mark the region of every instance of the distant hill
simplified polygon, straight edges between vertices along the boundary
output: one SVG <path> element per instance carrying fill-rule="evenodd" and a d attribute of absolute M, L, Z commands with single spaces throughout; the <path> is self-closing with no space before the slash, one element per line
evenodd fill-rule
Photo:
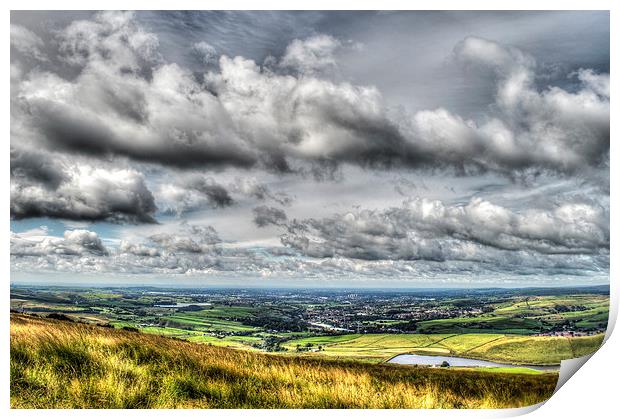
<path fill-rule="evenodd" d="M 11 314 L 11 407 L 16 408 L 499 408 L 525 406 L 543 401 L 551 395 L 557 382 L 557 374 L 535 375 L 473 371 L 458 369 L 422 368 L 382 364 L 378 365 L 331 360 L 272 355 L 192 343 L 169 338 L 66 321 Z"/>

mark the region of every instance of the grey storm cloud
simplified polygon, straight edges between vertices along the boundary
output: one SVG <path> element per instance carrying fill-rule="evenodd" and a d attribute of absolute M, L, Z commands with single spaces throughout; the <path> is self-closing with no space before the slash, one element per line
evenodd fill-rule
<path fill-rule="evenodd" d="M 55 238 L 47 237 L 41 240 L 31 240 L 14 233 L 11 234 L 11 256 L 39 256 L 52 255 L 75 256 L 89 255 L 100 256 L 108 255 L 108 250 L 103 244 L 101 240 L 96 233 L 85 230 L 70 230 L 65 232 L 63 238 Z"/>
<path fill-rule="evenodd" d="M 220 183 L 211 177 L 195 173 L 190 174 L 181 174 L 175 177 L 172 182 L 161 183 L 156 191 L 156 199 L 158 206 L 163 212 L 181 215 L 191 211 L 209 208 L 215 209 L 228 207 L 237 204 L 239 200 L 246 198 L 259 201 L 269 201 L 285 206 L 291 205 L 293 199 L 288 194 L 281 192 L 273 192 L 270 188 L 253 177 L 236 177 L 233 182 Z"/>
<path fill-rule="evenodd" d="M 156 209 L 153 196 L 145 184 L 143 176 L 137 171 L 129 169 L 112 169 L 96 168 L 84 163 L 75 164 L 59 163 L 55 166 L 54 161 L 37 152 L 13 149 L 11 154 L 12 162 L 11 166 L 10 211 L 12 218 L 19 219 L 34 217 L 45 217 L 92 221 L 106 220 L 114 222 L 155 223 L 153 216 Z"/>
<path fill-rule="evenodd" d="M 56 189 L 64 182 L 70 179 L 58 159 L 50 158 L 50 155 L 43 152 L 15 147 L 11 147 L 10 152 L 10 170 L 11 178 L 18 182 L 30 182 L 39 183 L 50 189 Z"/>
<path fill-rule="evenodd" d="M 253 219 L 254 223 L 259 227 L 265 227 L 271 225 L 283 225 L 287 220 L 287 216 L 285 212 L 281 209 L 262 205 L 257 207 L 252 210 L 254 218 Z"/>
<path fill-rule="evenodd" d="M 494 42 L 478 38 L 468 37 L 455 47 L 454 54 L 461 62 L 475 66 L 485 66 L 492 69 L 498 79 L 495 105 L 500 114 L 482 124 L 465 120 L 442 109 L 432 112 L 419 112 L 416 117 L 420 129 L 440 144 L 448 156 L 477 160 L 487 169 L 517 169 L 530 166 L 554 169 L 560 171 L 572 171 L 587 167 L 596 167 L 608 159 L 610 135 L 609 74 L 595 74 L 592 70 L 582 69 L 570 76 L 579 79 L 580 88 L 574 94 L 553 85 L 540 92 L 535 89 L 536 63 L 533 57 L 515 48 L 506 47 Z"/>
<path fill-rule="evenodd" d="M 487 248 L 510 251 L 525 251 L 543 254 L 595 254 L 609 251 L 609 212 L 601 206 L 582 203 L 566 203 L 551 210 L 529 209 L 519 213 L 475 197 L 465 206 L 448 206 L 439 201 L 416 199 L 405 201 L 402 206 L 379 211 L 369 210 L 359 210 L 322 219 L 295 220 L 287 224 L 287 233 L 282 236 L 282 243 L 312 257 L 344 257 L 371 260 L 387 259 L 392 260 L 442 260 L 457 259 L 484 260 Z"/>
<path fill-rule="evenodd" d="M 460 170 L 496 170 L 503 173 L 537 167 L 565 173 L 605 163 L 609 148 L 609 107 L 608 76 L 584 69 L 575 75 L 581 86 L 573 93 L 554 86 L 539 91 L 533 82 L 536 74 L 535 61 L 521 51 L 478 38 L 467 38 L 455 47 L 455 59 L 493 69 L 497 77 L 496 112 L 482 121 L 472 121 L 441 108 L 394 117 L 376 88 L 322 78 L 317 69 L 332 65 L 339 41 L 322 35 L 292 42 L 276 65 L 260 65 L 242 57 L 220 56 L 218 71 L 208 71 L 201 82 L 191 71 L 175 63 L 167 63 L 158 51 L 158 36 L 143 29 L 129 13 L 105 12 L 96 15 L 93 20 L 74 21 L 58 34 L 60 58 L 68 65 L 79 69 L 79 74 L 71 80 L 40 67 L 23 75 L 14 92 L 15 118 L 28 122 L 37 132 L 30 141 L 52 148 L 97 157 L 124 156 L 131 159 L 184 168 L 261 167 L 280 172 L 296 170 L 303 166 L 332 169 L 342 163 L 381 168 L 451 167 Z M 295 68 L 293 75 L 279 72 L 281 66 Z"/>
<path fill-rule="evenodd" d="M 230 185 L 230 190 L 236 193 L 254 198 L 261 201 L 272 201 L 284 206 L 287 206 L 291 205 L 294 199 L 286 193 L 280 191 L 276 192 L 272 192 L 270 188 L 253 177 L 237 177 L 234 182 Z"/>
<path fill-rule="evenodd" d="M 208 253 L 214 250 L 214 245 L 220 243 L 221 241 L 215 229 L 210 226 L 205 226 L 191 225 L 185 222 L 181 224 L 178 231 L 173 234 L 167 233 L 160 233 L 149 237 L 149 240 L 154 243 L 162 250 L 169 253 Z"/>
<path fill-rule="evenodd" d="M 207 207 L 216 208 L 223 208 L 233 205 L 234 201 L 227 188 L 223 185 L 217 182 L 212 178 L 195 174 L 193 175 L 179 176 L 174 183 L 164 183 L 160 185 L 157 194 L 157 200 L 161 209 L 165 212 L 173 213 L 180 215 L 186 212 Z"/>

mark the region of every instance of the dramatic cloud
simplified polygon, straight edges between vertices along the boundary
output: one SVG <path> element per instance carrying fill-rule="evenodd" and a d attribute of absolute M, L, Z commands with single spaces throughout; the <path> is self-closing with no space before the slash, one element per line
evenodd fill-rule
<path fill-rule="evenodd" d="M 44 217 L 94 221 L 103 220 L 115 222 L 150 223 L 155 222 L 153 215 L 156 209 L 153 196 L 146 186 L 142 175 L 134 170 L 112 169 L 97 169 L 87 165 L 66 165 L 61 168 L 41 159 L 41 155 L 34 152 L 16 151 L 12 155 L 13 159 L 11 185 L 11 216 L 16 219 L 35 217 Z"/>
<path fill-rule="evenodd" d="M 220 183 L 211 177 L 195 174 L 182 174 L 176 177 L 172 183 L 161 183 L 156 191 L 156 200 L 159 209 L 166 213 L 172 213 L 180 216 L 188 212 L 208 208 L 216 209 L 228 207 L 237 204 L 239 200 L 271 201 L 284 206 L 290 206 L 294 199 L 282 192 L 272 192 L 270 188 L 253 177 L 236 177 L 233 182 Z"/>
<path fill-rule="evenodd" d="M 283 210 L 276 208 L 263 205 L 254 208 L 253 211 L 254 217 L 253 222 L 259 227 L 265 227 L 269 225 L 283 225 L 287 220 L 286 214 Z"/>
<path fill-rule="evenodd" d="M 126 241 L 122 241 L 119 247 L 119 251 L 121 254 L 138 256 L 145 257 L 153 257 L 160 256 L 160 250 L 157 248 L 138 243 L 131 243 Z"/>
<path fill-rule="evenodd" d="M 443 109 L 420 112 L 415 116 L 415 126 L 419 137 L 433 143 L 433 148 L 444 153 L 447 159 L 471 161 L 487 169 L 512 170 L 534 167 L 548 168 L 563 172 L 570 172 L 581 168 L 598 166 L 608 160 L 609 142 L 609 75 L 595 73 L 590 70 L 581 70 L 576 74 L 582 86 L 576 92 L 570 93 L 558 87 L 550 87 L 540 92 L 535 89 L 535 59 L 516 49 L 504 47 L 494 42 L 476 38 L 467 38 L 455 48 L 455 57 L 466 64 L 487 66 L 495 72 L 498 82 L 495 104 L 498 110 L 498 115 L 481 124 L 466 120 Z"/>
<path fill-rule="evenodd" d="M 11 255 L 16 256 L 44 256 L 48 255 L 79 256 L 87 255 L 102 256 L 107 255 L 108 251 L 96 233 L 85 230 L 73 230 L 69 231 L 65 231 L 63 238 L 44 237 L 38 240 L 36 237 L 22 236 L 11 232 Z"/>
<path fill-rule="evenodd" d="M 36 150 L 23 149 L 15 147 L 11 147 L 10 154 L 11 163 L 10 170 L 12 181 L 21 183 L 26 182 L 32 182 L 39 183 L 50 189 L 57 189 L 60 184 L 69 180 L 69 176 L 64 170 L 62 163 L 57 159 L 50 159 L 50 155 Z"/>
<path fill-rule="evenodd" d="M 544 255 L 484 248 L 484 263 L 474 258 L 444 262 L 421 260 L 367 260 L 342 257 L 322 258 L 308 258 L 283 248 L 258 248 L 254 249 L 202 247 L 196 243 L 190 244 L 191 238 L 185 237 L 176 239 L 172 237 L 147 244 L 122 242 L 117 248 L 107 249 L 102 246 L 95 233 L 77 230 L 65 233 L 65 238 L 11 234 L 11 267 L 18 271 L 43 273 L 54 272 L 87 274 L 98 273 L 196 276 L 215 275 L 220 278 L 279 278 L 283 277 L 315 280 L 353 278 L 357 280 L 415 280 L 420 284 L 448 285 L 467 284 L 521 284 L 531 276 L 537 285 L 550 284 L 581 277 L 600 279 L 609 263 L 609 255 L 574 255 L 570 254 Z M 179 277 L 169 276 L 169 280 L 176 281 Z"/>
<path fill-rule="evenodd" d="M 80 257 L 72 260 L 75 269 L 87 272 L 100 269 L 112 271 L 129 272 L 141 269 L 154 271 L 158 269 L 167 270 L 171 273 L 183 273 L 189 269 L 199 269 L 207 261 L 207 265 L 213 265 L 216 255 L 221 251 L 215 246 L 221 241 L 212 226 L 201 226 L 182 223 L 177 234 L 162 233 L 150 236 L 146 243 L 134 243 L 123 240 L 118 247 L 106 248 L 96 233 L 85 230 L 66 230 L 63 238 L 48 236 L 46 230 L 24 234 L 11 233 L 11 253 L 14 265 L 35 266 L 43 269 L 66 270 L 72 257 Z"/>
<path fill-rule="evenodd" d="M 270 200 L 284 206 L 288 206 L 292 204 L 293 198 L 282 192 L 273 192 L 265 185 L 261 183 L 255 178 L 246 177 L 242 178 L 237 177 L 230 187 L 233 192 L 254 198 L 261 201 L 265 201 Z"/>
<path fill-rule="evenodd" d="M 131 13 L 107 11 L 96 14 L 94 20 L 76 20 L 59 33 L 60 49 L 60 57 L 71 64 L 79 66 L 87 66 L 94 63 L 102 63 L 106 66 L 113 66 L 118 69 L 137 70 L 147 62 L 157 61 L 160 57 L 157 51 L 159 42 L 156 35 L 146 32 L 136 24 Z"/>
<path fill-rule="evenodd" d="M 468 38 L 457 45 L 454 56 L 463 63 L 491 68 L 497 76 L 497 113 L 477 122 L 442 109 L 422 111 L 410 116 L 393 117 L 377 88 L 321 79 L 318 69 L 334 65 L 333 55 L 340 42 L 325 34 L 292 42 L 276 66 L 261 66 L 245 57 L 219 57 L 219 71 L 209 71 L 202 82 L 189 70 L 164 60 L 159 54 L 157 37 L 141 28 L 129 13 L 99 13 L 93 21 L 75 21 L 59 34 L 60 58 L 80 71 L 73 81 L 51 71 L 31 70 L 16 88 L 14 105 L 37 133 L 31 141 L 46 147 L 99 157 L 114 155 L 171 166 L 211 168 L 230 166 L 244 168 L 259 166 L 278 172 L 301 170 L 308 165 L 315 171 L 331 170 L 342 163 L 381 168 L 432 168 L 451 167 L 466 172 L 473 170 L 494 170 L 505 172 L 535 168 L 569 172 L 606 163 L 609 147 L 609 111 L 608 76 L 582 69 L 577 75 L 582 87 L 573 93 L 554 86 L 538 92 L 535 85 L 535 60 L 519 50 L 476 38 Z M 297 68 L 299 75 L 289 75 L 277 72 L 280 66 Z M 212 53 L 204 44 L 199 49 Z"/>
<path fill-rule="evenodd" d="M 11 13 L 11 40 L 11 269 L 18 273 L 81 273 L 209 278 L 274 279 L 404 280 L 435 285 L 455 283 L 472 285 L 605 282 L 609 272 L 610 87 L 607 15 L 603 12 L 444 13 L 218 12 L 111 12 Z M 513 31 L 504 30 L 508 18 L 515 20 Z"/>
<path fill-rule="evenodd" d="M 234 120 L 239 120 L 242 131 L 239 136 L 258 146 L 260 152 L 269 152 L 263 159 L 269 162 L 268 168 L 285 171 L 291 170 L 290 163 L 294 161 L 309 162 L 316 166 L 335 164 L 346 162 L 364 165 L 385 167 L 400 161 L 417 160 L 412 148 L 408 146 L 395 124 L 387 118 L 380 94 L 375 88 L 355 86 L 347 83 L 335 84 L 329 81 L 311 77 L 284 76 L 262 71 L 254 62 L 241 57 L 229 58 L 223 56 L 220 60 L 220 73 L 210 73 L 208 80 L 223 106 Z"/>
<path fill-rule="evenodd" d="M 171 212 L 180 215 L 188 211 L 203 208 L 208 206 L 214 208 L 222 208 L 232 205 L 234 201 L 225 187 L 211 178 L 197 175 L 183 176 L 174 184 L 170 184 L 166 183 L 161 185 L 158 192 L 158 200 L 160 207 L 166 212 Z"/>
<path fill-rule="evenodd" d="M 583 254 L 605 252 L 609 247 L 609 214 L 604 208 L 581 203 L 567 203 L 550 210 L 529 209 L 520 214 L 475 197 L 465 206 L 446 206 L 442 202 L 419 199 L 405 201 L 402 207 L 380 211 L 364 210 L 337 215 L 329 218 L 294 221 L 288 224 L 288 233 L 282 236 L 282 243 L 298 250 L 308 256 L 324 258 L 342 256 L 351 258 L 373 260 L 424 259 L 428 260 L 471 259 L 484 260 L 485 247 L 515 251 L 522 250 L 548 254 Z"/>
<path fill-rule="evenodd" d="M 16 90 L 14 106 L 18 118 L 27 118 L 27 125 L 35 129 L 38 134 L 34 140 L 52 148 L 99 157 L 114 155 L 126 156 L 133 159 L 177 166 L 250 165 L 256 160 L 244 144 L 236 142 L 231 134 L 229 119 L 214 96 L 202 88 L 189 72 L 173 64 L 162 64 L 156 51 L 157 39 L 137 26 L 129 13 L 106 12 L 98 15 L 95 21 L 75 21 L 60 33 L 60 57 L 69 64 L 79 68 L 79 75 L 72 81 L 52 72 L 33 70 Z"/>
<path fill-rule="evenodd" d="M 334 52 L 343 45 L 339 40 L 327 35 L 319 35 L 303 40 L 296 39 L 289 44 L 280 62 L 281 67 L 288 67 L 305 74 L 313 74 L 335 68 L 336 64 Z"/>
<path fill-rule="evenodd" d="M 214 250 L 214 245 L 221 241 L 217 233 L 213 227 L 209 226 L 200 226 L 183 223 L 176 234 L 162 233 L 150 236 L 149 239 L 166 252 L 171 253 L 208 253 Z"/>

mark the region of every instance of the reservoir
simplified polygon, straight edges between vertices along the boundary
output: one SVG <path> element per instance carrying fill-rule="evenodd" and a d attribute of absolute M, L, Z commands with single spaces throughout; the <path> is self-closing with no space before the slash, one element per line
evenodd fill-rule
<path fill-rule="evenodd" d="M 175 308 L 193 306 L 191 305 L 198 306 L 210 306 L 213 304 L 209 303 L 201 303 L 195 302 L 197 303 L 186 303 L 166 304 L 156 304 L 155 307 L 168 308 Z"/>
<path fill-rule="evenodd" d="M 392 358 L 386 362 L 407 365 L 424 365 L 437 366 L 441 365 L 444 361 L 449 363 L 450 366 L 455 367 L 495 367 L 514 368 L 523 367 L 543 371 L 554 371 L 559 370 L 560 365 L 552 366 L 521 365 L 498 363 L 490 361 L 458 357 L 442 356 L 431 356 L 408 354 L 401 354 Z"/>

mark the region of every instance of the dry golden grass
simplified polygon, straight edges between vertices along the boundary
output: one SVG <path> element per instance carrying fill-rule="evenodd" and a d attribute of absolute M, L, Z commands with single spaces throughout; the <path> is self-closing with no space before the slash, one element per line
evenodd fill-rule
<path fill-rule="evenodd" d="M 300 358 L 271 355 L 198 344 L 163 337 L 22 315 L 12 314 L 11 319 L 11 407 L 16 408 L 498 408 L 526 406 L 546 400 L 553 393 L 558 374 L 527 375 L 410 367 L 393 365 L 376 365 L 320 359 Z"/>

